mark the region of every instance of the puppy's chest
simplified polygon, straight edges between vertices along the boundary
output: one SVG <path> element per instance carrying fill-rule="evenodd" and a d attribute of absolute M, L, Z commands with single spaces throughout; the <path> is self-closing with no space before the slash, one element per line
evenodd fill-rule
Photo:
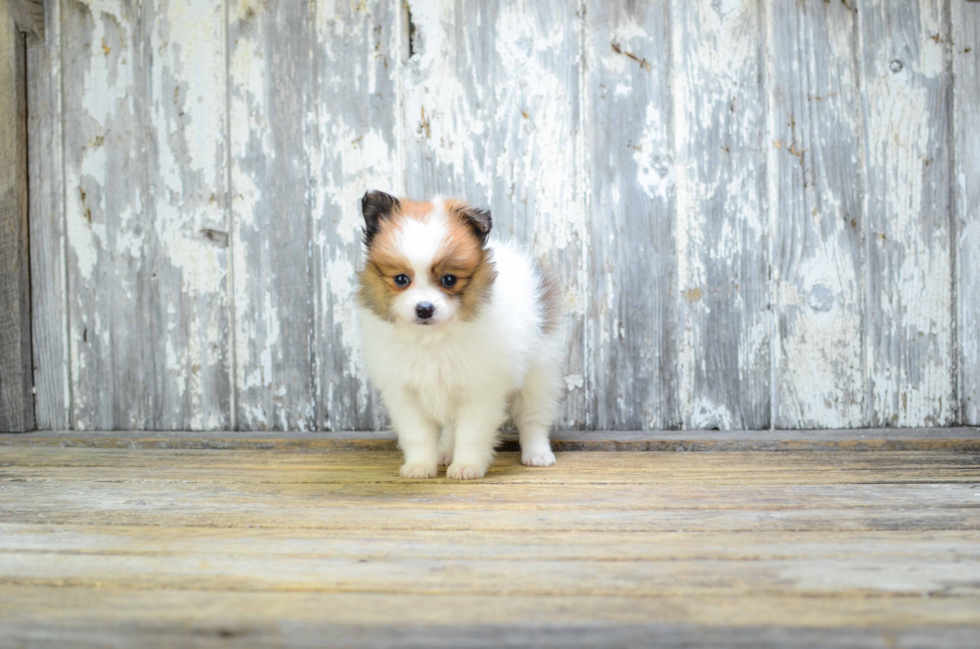
<path fill-rule="evenodd" d="M 407 387 L 416 394 L 422 406 L 429 414 L 445 423 L 455 410 L 461 393 L 466 392 L 472 382 L 471 369 L 465 359 L 449 350 L 411 350 L 401 359 L 406 362 L 403 379 Z"/>

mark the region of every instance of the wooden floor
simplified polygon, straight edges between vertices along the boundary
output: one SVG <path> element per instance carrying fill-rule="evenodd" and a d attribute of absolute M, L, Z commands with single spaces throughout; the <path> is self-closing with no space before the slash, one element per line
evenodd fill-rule
<path fill-rule="evenodd" d="M 515 453 L 503 452 L 484 481 L 408 481 L 398 477 L 399 456 L 391 450 L 329 450 L 326 444 L 281 444 L 260 450 L 232 441 L 215 448 L 189 442 L 170 448 L 136 440 L 0 437 L 0 647 L 308 646 L 401 647 L 611 646 L 980 647 L 980 453 L 972 439 L 928 444 L 909 450 L 845 450 L 690 452 L 560 452 L 555 468 L 524 469 Z"/>

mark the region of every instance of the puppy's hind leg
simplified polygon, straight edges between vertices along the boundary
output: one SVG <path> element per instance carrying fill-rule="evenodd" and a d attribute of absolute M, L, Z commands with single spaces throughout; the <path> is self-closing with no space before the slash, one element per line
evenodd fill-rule
<path fill-rule="evenodd" d="M 533 365 L 526 378 L 525 383 L 512 402 L 512 417 L 519 430 L 519 438 L 522 454 L 522 462 L 525 466 L 544 467 L 555 464 L 556 460 L 550 446 L 549 430 L 556 416 L 561 386 L 561 378 L 557 366 L 545 361 Z"/>

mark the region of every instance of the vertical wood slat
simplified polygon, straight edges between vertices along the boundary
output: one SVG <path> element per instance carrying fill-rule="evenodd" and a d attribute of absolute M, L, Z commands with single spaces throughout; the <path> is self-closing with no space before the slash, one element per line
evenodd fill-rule
<path fill-rule="evenodd" d="M 93 6 L 84 2 L 65 2 L 61 11 L 66 225 L 68 245 L 69 333 L 73 428 L 107 430 L 148 427 L 148 403 L 154 390 L 149 341 L 150 329 L 147 287 L 146 230 L 148 226 L 146 204 L 148 197 L 144 137 L 145 57 L 140 6 L 126 0 L 114 0 Z"/>
<path fill-rule="evenodd" d="M 144 4 L 141 40 L 149 47 L 146 57 L 146 163 L 151 171 L 145 204 L 148 216 L 146 239 L 148 276 L 144 275 L 150 315 L 150 336 L 148 354 L 152 354 L 153 392 L 146 422 L 151 429 L 227 429 L 230 425 L 230 346 L 228 308 L 228 232 L 225 209 L 226 153 L 225 59 L 224 6 L 222 0 L 159 0 Z"/>
<path fill-rule="evenodd" d="M 39 429 L 68 429 L 70 425 L 70 405 L 67 292 L 62 135 L 62 103 L 60 4 L 59 0 L 47 0 L 45 10 L 45 41 L 28 47 L 28 135 L 30 190 L 30 224 L 32 317 L 36 424 Z"/>
<path fill-rule="evenodd" d="M 980 4 L 953 1 L 951 18 L 952 30 L 950 45 L 955 83 L 953 121 L 955 166 L 953 171 L 954 201 L 953 243 L 954 247 L 958 340 L 959 347 L 957 358 L 959 377 L 961 424 L 980 426 Z"/>
<path fill-rule="evenodd" d="M 240 0 L 229 6 L 229 121 L 230 127 L 233 282 L 236 425 L 244 429 L 307 430 L 317 427 L 315 396 L 314 327 L 313 229 L 308 194 L 311 180 L 308 153 L 304 144 L 312 98 L 310 3 L 300 2 L 265 3 L 259 0 Z"/>
<path fill-rule="evenodd" d="M 26 49 L 24 37 L 15 23 L 9 6 L 5 3 L 0 9 L 0 432 L 21 432 L 32 430 L 35 424 L 34 411 L 32 366 L 28 221 Z"/>
<path fill-rule="evenodd" d="M 673 1 L 671 7 L 674 130 L 677 197 L 676 253 L 681 306 L 676 326 L 679 338 L 679 397 L 684 428 L 761 429 L 770 427 L 770 313 L 766 163 L 766 124 L 765 120 L 763 4 L 756 2 Z"/>
<path fill-rule="evenodd" d="M 317 289 L 316 335 L 318 428 L 328 431 L 384 429 L 384 410 L 367 380 L 361 360 L 353 306 L 356 272 L 362 256 L 360 197 L 370 187 L 397 194 L 404 192 L 404 179 L 400 168 L 398 74 L 401 63 L 401 5 L 378 0 L 363 5 L 317 3 L 314 18 L 313 64 L 314 68 L 313 128 L 308 135 L 306 144 L 312 163 L 313 220 L 315 229 L 314 266 Z"/>
<path fill-rule="evenodd" d="M 587 2 L 585 12 L 585 78 L 583 98 L 586 167 L 589 186 L 590 269 L 589 293 L 590 345 L 596 375 L 590 378 L 593 425 L 599 429 L 669 429 L 681 426 L 676 377 L 677 343 L 676 321 L 679 296 L 675 251 L 676 197 L 672 113 L 669 3 L 664 0 L 645 4 L 625 2 Z"/>
<path fill-rule="evenodd" d="M 871 426 L 942 426 L 954 423 L 957 412 L 953 381 L 953 340 L 949 214 L 950 203 L 949 130 L 947 115 L 948 74 L 945 59 L 946 19 L 942 0 L 896 3 L 885 0 L 870 0 L 861 4 L 858 16 L 862 33 L 863 116 L 866 127 L 865 191 L 867 275 L 866 337 Z"/>
<path fill-rule="evenodd" d="M 575 5 L 561 2 L 521 3 L 513 0 L 445 2 L 410 3 L 413 54 L 404 73 L 404 116 L 407 195 L 428 197 L 437 193 L 456 194 L 478 204 L 491 206 L 496 234 L 524 242 L 555 271 L 564 290 L 568 348 L 565 371 L 568 390 L 559 427 L 576 428 L 589 425 L 586 389 L 587 363 L 590 354 L 586 335 L 588 234 L 581 198 L 583 181 L 579 107 L 580 29 Z"/>
<path fill-rule="evenodd" d="M 773 375 L 773 427 L 791 429 L 821 427 L 845 428 L 866 426 L 864 377 L 862 231 L 864 227 L 860 193 L 862 130 L 859 75 L 856 66 L 859 43 L 856 11 L 843 3 L 787 3 L 776 0 L 769 3 L 769 130 L 770 204 L 773 226 L 772 279 L 775 311 Z"/>

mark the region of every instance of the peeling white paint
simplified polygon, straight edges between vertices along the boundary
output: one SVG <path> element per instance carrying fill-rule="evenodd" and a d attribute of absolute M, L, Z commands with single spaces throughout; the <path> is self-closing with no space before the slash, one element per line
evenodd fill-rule
<path fill-rule="evenodd" d="M 422 72 L 421 78 L 404 97 L 406 129 L 440 164 L 457 174 L 467 173 L 475 184 L 487 189 L 491 178 L 473 150 L 472 136 L 483 132 L 482 116 L 473 113 L 466 91 L 457 75 L 460 47 L 448 38 L 454 22 L 454 4 L 446 2 L 429 3 L 415 3 L 412 7 L 412 19 L 416 29 L 416 37 L 421 46 L 412 59 L 414 69 Z M 480 96 L 472 98 L 480 101 Z"/>
<path fill-rule="evenodd" d="M 739 12 L 742 8 L 742 0 L 714 0 L 712 4 L 720 16 L 724 18 L 734 13 Z"/>
<path fill-rule="evenodd" d="M 193 0 L 168 0 L 169 47 L 173 50 L 173 66 L 170 71 L 180 81 L 173 97 L 159 97 L 159 102 L 172 101 L 180 110 L 182 140 L 187 149 L 188 161 L 179 168 L 184 173 L 191 171 L 200 174 L 202 185 L 212 188 L 219 179 L 218 174 L 224 167 L 222 139 L 224 129 L 225 101 L 223 90 L 225 79 L 223 32 L 221 25 L 223 19 L 221 2 L 213 2 L 203 11 L 200 3 Z M 153 39 L 154 51 L 159 53 L 168 43 L 158 43 Z"/>
<path fill-rule="evenodd" d="M 357 244 L 360 240 L 363 223 L 360 207 L 360 198 L 368 188 L 391 192 L 396 190 L 389 186 L 394 173 L 393 166 L 395 159 L 383 136 L 375 130 L 359 133 L 347 127 L 339 116 L 327 113 L 322 116 L 323 121 L 330 124 L 331 135 L 330 142 L 335 143 L 330 152 L 330 157 L 339 164 L 339 172 L 330 166 L 325 178 L 322 190 L 331 212 L 339 215 L 336 233 L 344 244 Z"/>
<path fill-rule="evenodd" d="M 87 2 L 92 15 L 96 18 L 91 38 L 94 55 L 88 58 L 84 81 L 86 90 L 80 97 L 82 107 L 88 115 L 100 125 L 106 125 L 121 108 L 133 114 L 129 83 L 132 76 L 131 68 L 133 55 L 129 50 L 129 42 L 133 35 L 125 28 L 129 23 L 118 3 L 110 1 L 102 2 Z M 107 33 L 105 27 L 107 19 L 120 26 L 120 34 Z M 101 55 L 95 48 L 108 50 Z"/>
<path fill-rule="evenodd" d="M 584 384 L 584 377 L 580 374 L 572 374 L 564 376 L 567 388 L 567 391 L 571 392 L 574 390 L 583 388 Z"/>
<path fill-rule="evenodd" d="M 85 281 L 91 281 L 93 271 L 96 266 L 98 255 L 97 251 L 99 239 L 105 240 L 104 224 L 99 223 L 95 224 L 88 223 L 84 215 L 83 208 L 76 211 L 69 210 L 66 220 L 67 224 L 67 235 L 69 243 L 75 255 L 76 267 Z"/>
<path fill-rule="evenodd" d="M 690 405 L 689 418 L 689 427 L 695 429 L 708 429 L 731 430 L 737 428 L 735 417 L 724 405 L 715 403 L 706 398 L 699 398 Z"/>
<path fill-rule="evenodd" d="M 344 348 L 351 351 L 351 366 L 348 371 L 348 376 L 363 376 L 363 364 L 360 354 L 355 320 L 354 309 L 356 279 L 355 268 L 349 259 L 335 257 L 327 261 L 327 278 L 326 287 L 332 297 L 333 314 L 332 325 L 340 329 Z"/>
<path fill-rule="evenodd" d="M 167 243 L 170 263 L 181 270 L 184 291 L 190 296 L 214 296 L 217 300 L 224 286 L 226 273 L 224 263 L 214 245 L 198 238 L 190 239 L 176 237 Z"/>
<path fill-rule="evenodd" d="M 947 218 L 933 219 L 936 210 L 946 210 L 944 173 L 931 163 L 945 150 L 947 138 L 945 112 L 934 109 L 944 94 L 942 49 L 935 41 L 943 32 L 940 3 L 922 3 L 917 7 L 904 7 L 903 19 L 918 21 L 917 49 L 899 57 L 885 43 L 864 38 L 869 47 L 877 47 L 866 75 L 865 109 L 867 116 L 867 165 L 870 190 L 865 201 L 870 220 L 871 303 L 880 308 L 882 331 L 869 338 L 867 365 L 875 379 L 871 382 L 872 422 L 899 426 L 948 424 L 955 410 L 953 379 L 948 360 L 953 357 L 952 330 L 947 319 L 952 307 L 951 259 L 948 251 Z M 882 15 L 887 16 L 894 9 L 889 5 Z M 877 23 L 867 22 L 867 30 Z"/>
<path fill-rule="evenodd" d="M 675 186 L 674 168 L 667 142 L 661 141 L 664 119 L 658 106 L 654 102 L 647 105 L 644 127 L 641 141 L 633 149 L 633 156 L 637 166 L 637 183 L 650 198 L 658 198 L 667 201 Z"/>
<path fill-rule="evenodd" d="M 572 179 L 567 173 L 574 168 L 574 142 L 568 117 L 571 106 L 553 99 L 567 95 L 567 84 L 546 61 L 548 54 L 560 48 L 571 35 L 564 32 L 563 25 L 556 21 L 547 32 L 541 34 L 518 8 L 509 6 L 500 10 L 495 27 L 496 38 L 495 49 L 502 69 L 520 71 L 520 77 L 509 82 L 518 87 L 502 95 L 519 97 L 523 104 L 523 129 L 508 132 L 510 148 L 522 152 L 523 168 L 533 175 L 533 182 L 528 185 L 534 194 L 535 218 L 546 218 L 547 226 L 536 229 L 533 249 L 536 255 L 549 256 L 578 243 L 586 229 L 583 211 L 573 199 L 574 194 L 569 184 Z M 514 106 L 500 104 L 494 119 L 498 125 L 514 114 Z M 497 159 L 496 174 L 508 174 L 503 159 Z"/>
<path fill-rule="evenodd" d="M 684 426 L 699 427 L 761 426 L 769 419 L 766 404 L 768 390 L 770 318 L 767 311 L 758 307 L 764 288 L 762 273 L 741 277 L 742 259 L 749 254 L 753 260 L 748 266 L 759 268 L 754 259 L 765 256 L 765 210 L 758 180 L 765 171 L 756 149 L 761 153 L 765 96 L 757 84 L 761 75 L 759 49 L 764 39 L 759 8 L 755 3 L 718 2 L 672 3 L 671 15 L 678 38 L 672 38 L 672 59 L 676 63 L 672 80 L 677 218 L 676 245 L 680 289 L 681 327 L 678 364 L 680 400 Z M 740 313 L 741 317 L 725 324 L 729 330 L 719 329 L 717 309 Z M 734 360 L 722 365 L 713 357 L 710 370 L 706 355 Z M 731 410 L 740 401 L 740 415 Z M 739 388 L 722 387 L 735 382 Z M 752 297 L 752 305 L 742 301 Z M 705 230 L 713 231 L 707 240 Z"/>

